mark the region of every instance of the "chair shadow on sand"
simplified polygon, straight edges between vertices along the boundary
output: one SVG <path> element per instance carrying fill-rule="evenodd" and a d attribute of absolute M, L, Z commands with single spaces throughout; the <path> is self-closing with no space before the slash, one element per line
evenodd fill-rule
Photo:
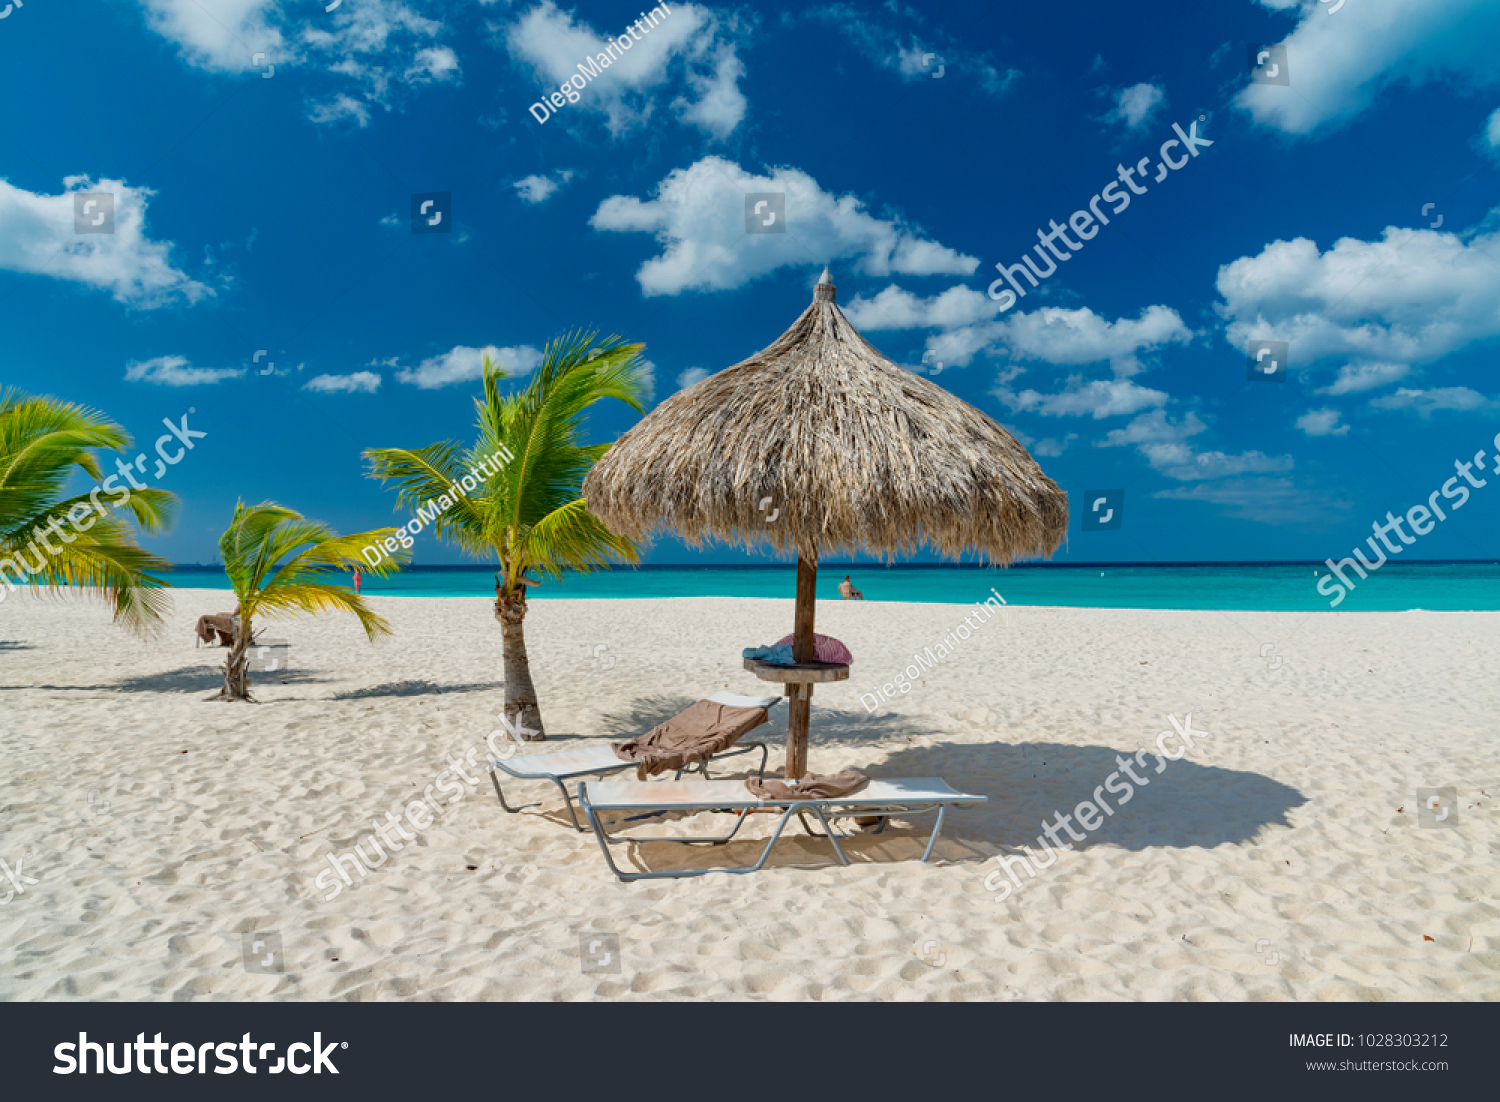
<path fill-rule="evenodd" d="M 1289 826 L 1288 812 L 1308 801 L 1298 790 L 1260 774 L 1197 764 L 1190 754 L 1157 770 L 1154 739 L 1122 739 L 1118 746 L 1021 740 L 1022 731 L 996 729 L 986 743 L 900 744 L 932 735 L 914 717 L 869 715 L 818 706 L 815 701 L 809 752 L 812 773 L 833 772 L 834 765 L 819 767 L 819 755 L 878 777 L 940 777 L 959 790 L 989 797 L 985 803 L 948 814 L 932 860 L 948 862 L 985 861 L 1028 845 L 1037 850 L 1036 836 L 1061 813 L 1071 815 L 1115 774 L 1134 789 L 1127 802 L 1107 788 L 1100 794 L 1115 814 L 1098 813 L 1103 822 L 1090 832 L 1073 823 L 1081 842 L 1060 828 L 1059 837 L 1078 850 L 1105 844 L 1135 851 L 1158 848 L 1204 848 L 1252 841 L 1268 826 Z M 616 856 L 641 869 L 682 869 L 754 863 L 764 840 L 737 840 L 726 846 L 616 846 Z M 898 818 L 883 835 L 857 833 L 843 843 L 854 863 L 916 860 L 931 829 L 931 817 Z M 835 860 L 827 842 L 789 826 L 767 866 L 809 863 L 826 864 Z M 675 714 L 674 698 L 645 698 L 605 722 L 639 732 L 652 716 Z M 778 775 L 785 738 L 784 704 L 769 724 L 745 736 L 772 747 L 768 775 Z M 1148 784 L 1136 785 L 1120 768 L 1122 755 Z M 857 743 L 868 746 L 867 756 L 849 752 Z M 1148 750 L 1141 765 L 1132 757 L 1137 749 Z M 1200 745 L 1213 747 L 1215 736 L 1208 732 Z M 742 767 L 715 775 L 746 775 Z M 675 815 L 649 820 L 655 824 L 670 822 Z M 856 829 L 845 819 L 840 829 Z"/>

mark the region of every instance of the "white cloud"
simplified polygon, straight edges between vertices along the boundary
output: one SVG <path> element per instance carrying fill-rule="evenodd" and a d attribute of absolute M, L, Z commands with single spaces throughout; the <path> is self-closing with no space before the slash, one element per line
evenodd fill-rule
<path fill-rule="evenodd" d="M 683 121 L 693 125 L 721 141 L 727 138 L 744 118 L 748 106 L 746 98 L 738 86 L 739 79 L 745 75 L 745 70 L 732 45 L 723 44 L 715 51 L 712 74 L 688 69 L 687 82 L 697 98 L 684 95 L 675 98 L 672 105 Z"/>
<path fill-rule="evenodd" d="M 1330 17 L 1326 5 L 1304 3 L 1301 23 L 1285 40 L 1290 86 L 1250 83 L 1239 92 L 1234 104 L 1251 113 L 1257 122 L 1294 134 L 1308 134 L 1322 127 L 1348 121 L 1371 107 L 1384 89 L 1401 82 L 1413 85 L 1445 80 L 1466 91 L 1500 82 L 1500 5 L 1493 0 L 1354 0 L 1340 17 Z M 1260 0 L 1265 7 L 1285 9 L 1297 6 L 1296 0 Z"/>
<path fill-rule="evenodd" d="M 1195 453 L 1179 462 L 1162 462 L 1158 467 L 1161 473 L 1171 478 L 1184 481 L 1199 481 L 1251 474 L 1280 473 L 1291 470 L 1295 462 L 1290 455 L 1272 457 L 1257 450 L 1234 455 L 1218 451 Z"/>
<path fill-rule="evenodd" d="M 1406 410 L 1416 413 L 1425 418 L 1438 411 L 1470 411 L 1500 408 L 1500 402 L 1467 387 L 1458 386 L 1425 390 L 1401 388 L 1392 394 L 1371 400 L 1369 404 L 1375 408 L 1389 410 Z"/>
<path fill-rule="evenodd" d="M 138 361 L 129 363 L 124 377 L 126 381 L 143 382 L 159 385 L 177 387 L 215 384 L 226 379 L 239 377 L 245 374 L 244 369 L 216 369 L 192 367 L 187 358 L 179 355 L 167 355 L 144 361 Z"/>
<path fill-rule="evenodd" d="M 482 379 L 482 361 L 485 354 L 489 355 L 492 361 L 504 367 L 507 373 L 512 376 L 528 374 L 542 361 L 542 352 L 530 346 L 524 345 L 504 348 L 488 346 L 482 348 L 457 346 L 445 353 L 425 359 L 414 369 L 400 369 L 395 376 L 399 382 L 414 385 L 422 389 L 435 389 L 450 385 Z"/>
<path fill-rule="evenodd" d="M 340 94 L 320 102 L 311 102 L 308 106 L 308 120 L 321 125 L 332 123 L 345 119 L 353 120 L 360 128 L 368 126 L 371 120 L 370 111 L 364 102 L 346 94 Z"/>
<path fill-rule="evenodd" d="M 352 80 L 355 94 L 341 92 L 309 105 L 308 118 L 322 125 L 346 120 L 368 126 L 371 106 L 390 107 L 395 85 L 415 86 L 456 81 L 460 73 L 458 56 L 450 47 L 433 43 L 446 29 L 442 21 L 425 17 L 418 8 L 440 6 L 432 0 L 352 0 L 329 12 L 292 0 L 141 0 L 149 28 L 178 46 L 181 56 L 191 65 L 212 72 L 237 73 L 256 68 L 255 54 L 263 54 L 270 65 L 316 67 Z"/>
<path fill-rule="evenodd" d="M 644 404 L 649 404 L 654 400 L 656 385 L 656 365 L 650 360 L 639 360 L 636 366 L 640 376 L 643 394 Z"/>
<path fill-rule="evenodd" d="M 1495 158 L 1500 159 L 1500 108 L 1489 116 L 1481 141 L 1484 148 Z"/>
<path fill-rule="evenodd" d="M 116 300 L 134 307 L 155 308 L 181 300 L 193 303 L 214 293 L 208 286 L 193 280 L 170 262 L 171 243 L 151 241 L 146 235 L 147 205 L 156 193 L 151 189 L 130 187 L 122 181 L 75 176 L 64 179 L 64 191 L 54 196 L 27 192 L 0 179 L 0 269 L 48 276 L 110 291 Z M 76 192 L 97 192 L 113 194 L 114 234 L 75 232 L 75 196 Z M 90 210 L 95 218 L 102 210 Z"/>
<path fill-rule="evenodd" d="M 506 27 L 506 42 L 512 57 L 528 65 L 542 86 L 537 98 L 558 90 L 560 83 L 580 75 L 577 66 L 592 58 L 601 70 L 559 118 L 581 111 L 601 112 L 612 135 L 618 137 L 648 122 L 660 94 L 651 93 L 675 81 L 686 90 L 671 104 L 680 119 L 722 140 L 733 132 L 745 115 L 746 101 L 737 84 L 745 70 L 735 54 L 736 20 L 695 4 L 678 4 L 650 30 L 643 23 L 633 39 L 625 27 L 606 32 L 632 43 L 628 49 L 616 48 L 617 60 L 606 51 L 610 39 L 547 0 Z M 597 61 L 601 54 L 609 66 Z"/>
<path fill-rule="evenodd" d="M 1014 412 L 1033 412 L 1045 416 L 1091 416 L 1095 419 L 1134 413 L 1149 407 L 1164 404 L 1171 397 L 1164 392 L 1139 386 L 1129 379 L 1099 380 L 1086 381 L 1081 376 L 1071 376 L 1062 392 L 1046 394 L 1030 389 L 1017 392 L 1002 383 L 991 392 Z"/>
<path fill-rule="evenodd" d="M 460 76 L 460 66 L 456 53 L 447 46 L 426 47 L 417 51 L 412 62 L 403 75 L 403 79 L 414 85 L 429 83 L 444 83 L 457 81 Z"/>
<path fill-rule="evenodd" d="M 970 323 L 994 310 L 987 297 L 960 285 L 927 300 L 890 286 L 868 301 L 857 299 L 849 305 L 854 324 L 888 329 L 957 326 L 928 338 L 925 359 L 951 366 L 966 366 L 981 352 L 1002 356 L 1014 364 L 1030 361 L 1066 367 L 1108 362 L 1115 378 L 1103 380 L 1071 375 L 1061 392 L 1049 393 L 1030 388 L 1018 390 L 1008 385 L 1022 370 L 1017 366 L 1003 375 L 991 392 L 1014 412 L 1031 412 L 1046 416 L 1090 416 L 1096 419 L 1135 413 L 1168 402 L 1168 393 L 1135 384 L 1130 377 L 1144 370 L 1139 355 L 1175 343 L 1188 343 L 1193 335 L 1173 309 L 1154 305 L 1143 310 L 1139 318 L 1110 321 L 1087 308 L 1071 309 L 1047 307 L 998 320 Z"/>
<path fill-rule="evenodd" d="M 350 0 L 333 12 L 327 22 L 308 23 L 301 32 L 302 39 L 315 47 L 334 53 L 362 55 L 378 55 L 393 48 L 393 42 L 402 40 L 404 34 L 419 40 L 435 37 L 445 29 L 442 22 L 425 16 L 403 0 Z M 305 11 L 305 4 L 295 4 L 288 12 L 295 17 Z M 442 4 L 433 4 L 424 0 L 412 0 L 417 6 L 441 8 Z"/>
<path fill-rule="evenodd" d="M 936 334 L 927 339 L 925 359 L 951 366 L 963 367 L 968 365 L 977 354 L 992 349 L 994 342 L 994 330 L 988 325 L 965 326 Z"/>
<path fill-rule="evenodd" d="M 1180 422 L 1172 423 L 1164 410 L 1156 410 L 1151 413 L 1136 418 L 1124 427 L 1110 431 L 1103 441 L 1097 442 L 1095 446 L 1105 447 L 1134 445 L 1141 446 L 1182 442 L 1191 436 L 1207 431 L 1207 425 L 1191 410 Z"/>
<path fill-rule="evenodd" d="M 1204 502 L 1225 507 L 1230 518 L 1280 526 L 1295 525 L 1326 526 L 1331 520 L 1348 511 L 1350 504 L 1347 500 L 1333 499 L 1300 489 L 1289 478 L 1260 478 L 1250 477 L 1171 488 L 1153 493 L 1154 498 Z"/>
<path fill-rule="evenodd" d="M 303 388 L 322 393 L 376 393 L 381 386 L 382 376 L 377 373 L 368 371 L 361 371 L 343 375 L 323 374 L 310 379 Z"/>
<path fill-rule="evenodd" d="M 1155 304 L 1143 310 L 1138 319 L 1121 318 L 1111 322 L 1087 308 L 1069 309 L 1050 307 L 1016 314 L 989 327 L 994 340 L 1015 360 L 1032 360 L 1061 365 L 1078 365 L 1108 361 L 1118 376 L 1136 375 L 1141 369 L 1138 355 L 1173 343 L 1188 343 L 1193 335 L 1175 310 Z"/>
<path fill-rule="evenodd" d="M 512 185 L 518 192 L 523 201 L 529 204 L 543 203 L 570 180 L 576 174 L 571 170 L 561 170 L 552 177 L 534 174 L 520 179 Z"/>
<path fill-rule="evenodd" d="M 712 372 L 704 368 L 694 367 L 682 371 L 677 377 L 676 382 L 678 389 L 686 389 L 707 378 Z"/>
<path fill-rule="evenodd" d="M 936 328 L 951 329 L 972 325 L 996 317 L 999 312 L 997 304 L 982 292 L 960 284 L 926 300 L 894 285 L 889 285 L 869 300 L 857 296 L 842 308 L 851 322 L 862 331 L 894 330 L 920 328 Z"/>
<path fill-rule="evenodd" d="M 1166 100 L 1164 88 L 1148 83 L 1140 83 L 1120 90 L 1114 95 L 1115 106 L 1102 117 L 1105 122 L 1123 122 L 1129 131 L 1135 131 L 1146 127 Z"/>
<path fill-rule="evenodd" d="M 905 82 L 948 78 L 950 73 L 966 74 L 977 80 L 986 92 L 999 96 L 1021 75 L 1019 70 L 1010 67 L 1002 74 L 990 63 L 988 55 L 967 50 L 947 36 L 929 41 L 903 31 L 888 17 L 885 24 L 877 23 L 871 10 L 844 3 L 831 3 L 805 11 L 802 17 L 829 24 L 846 36 L 868 62 L 897 73 Z M 904 14 L 896 4 L 888 3 L 885 8 L 898 16 L 916 14 L 909 7 Z"/>
<path fill-rule="evenodd" d="M 1241 349 L 1251 337 L 1289 341 L 1293 365 L 1308 365 L 1326 357 L 1345 356 L 1394 363 L 1427 363 L 1476 341 L 1500 336 L 1500 265 L 1493 259 L 1500 249 L 1500 231 L 1452 233 L 1389 226 L 1377 242 L 1342 237 L 1324 254 L 1308 238 L 1272 242 L 1255 256 L 1242 257 L 1219 269 L 1216 287 L 1224 300 L 1215 308 L 1228 320 L 1227 339 Z"/>
<path fill-rule="evenodd" d="M 753 175 L 731 162 L 711 155 L 684 169 L 676 169 L 657 185 L 655 198 L 644 200 L 622 194 L 606 198 L 589 222 L 596 230 L 653 233 L 664 248 L 661 254 L 645 262 L 636 274 L 645 296 L 674 295 L 690 289 L 717 290 L 736 288 L 784 266 L 809 267 L 809 256 L 825 262 L 855 257 L 855 269 L 867 276 L 950 274 L 971 275 L 979 261 L 926 239 L 902 220 L 882 221 L 865 212 L 859 198 L 826 193 L 812 177 L 792 167 L 774 168 L 769 175 Z M 784 192 L 787 233 L 745 234 L 745 194 Z"/>
<path fill-rule="evenodd" d="M 143 0 L 148 26 L 159 35 L 177 44 L 183 57 L 193 65 L 210 70 L 238 72 L 252 67 L 252 54 L 256 52 L 285 56 L 286 45 L 280 31 L 270 25 L 279 15 L 277 0 Z"/>
<path fill-rule="evenodd" d="M 1296 427 L 1308 436 L 1335 436 L 1348 434 L 1350 425 L 1340 423 L 1341 413 L 1337 409 L 1325 408 L 1307 411 L 1295 421 Z"/>
<path fill-rule="evenodd" d="M 1138 355 L 1175 343 L 1188 343 L 1194 335 L 1174 310 L 1157 304 L 1144 309 L 1138 319 L 1119 319 L 1112 322 L 1086 308 L 1072 309 L 1047 307 L 997 320 L 998 306 L 981 292 L 960 284 L 926 300 L 892 284 L 870 299 L 854 298 L 844 312 L 862 330 L 937 328 L 946 331 L 927 340 L 928 351 L 948 365 L 967 366 L 980 351 L 1004 352 L 1011 361 L 1038 361 L 1065 366 L 1109 362 L 1118 376 L 1134 375 L 1142 369 Z"/>
<path fill-rule="evenodd" d="M 1074 440 L 1078 439 L 1078 433 L 1068 433 L 1061 440 L 1050 438 L 1040 440 L 1030 449 L 1035 456 L 1048 457 L 1060 456 Z"/>
<path fill-rule="evenodd" d="M 1122 429 L 1113 430 L 1095 447 L 1134 446 L 1153 468 L 1165 476 L 1181 481 L 1200 481 L 1233 477 L 1249 474 L 1281 473 L 1293 469 L 1293 460 L 1291 456 L 1272 457 L 1256 450 L 1233 456 L 1221 451 L 1197 452 L 1187 442 L 1188 438 L 1206 431 L 1207 426 L 1191 411 L 1178 423 L 1170 422 L 1164 410 L 1158 409 L 1135 419 Z"/>
<path fill-rule="evenodd" d="M 519 193 L 524 202 L 533 204 L 543 202 L 553 194 L 558 188 L 559 184 L 547 177 L 538 175 L 531 175 L 516 181 L 513 185 Z"/>
<path fill-rule="evenodd" d="M 924 326 L 953 324 L 958 326 L 926 339 L 931 356 L 951 366 L 965 367 L 982 351 L 1012 360 L 1071 365 L 1108 362 L 1119 379 L 1143 372 L 1142 355 L 1172 345 L 1186 345 L 1194 335 L 1175 310 L 1165 306 L 1149 306 L 1136 318 L 1107 319 L 1085 306 L 1075 310 L 1050 305 L 1028 313 L 1020 311 L 1000 320 L 967 325 L 968 319 L 984 311 L 990 298 L 968 288 L 952 288 L 926 302 L 883 291 L 861 307 L 861 315 L 883 320 L 890 329 L 900 327 L 897 322 L 909 321 Z"/>
<path fill-rule="evenodd" d="M 1332 384 L 1317 391 L 1322 394 L 1335 395 L 1354 393 L 1376 388 L 1398 380 L 1409 374 L 1411 370 L 1410 365 L 1395 363 L 1350 363 L 1340 368 L 1338 375 Z"/>

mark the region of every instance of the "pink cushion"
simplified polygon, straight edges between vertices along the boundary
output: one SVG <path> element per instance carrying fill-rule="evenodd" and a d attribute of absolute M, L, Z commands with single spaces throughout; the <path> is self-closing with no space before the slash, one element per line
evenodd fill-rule
<path fill-rule="evenodd" d="M 851 652 L 843 643 L 832 637 L 820 634 L 814 634 L 815 645 L 814 658 L 819 662 L 849 665 L 853 661 Z M 776 645 L 792 645 L 794 635 L 789 635 L 779 641 Z"/>

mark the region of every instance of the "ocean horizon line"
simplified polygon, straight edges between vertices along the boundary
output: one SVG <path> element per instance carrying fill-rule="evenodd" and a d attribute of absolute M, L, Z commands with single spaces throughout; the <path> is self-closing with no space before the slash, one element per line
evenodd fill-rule
<path fill-rule="evenodd" d="M 1169 568 L 1192 567 L 1286 567 L 1296 566 L 1326 567 L 1326 560 L 1145 560 L 1139 561 L 1034 562 L 1018 563 L 1002 566 L 973 563 L 901 563 L 893 564 L 827 561 L 819 564 L 820 571 L 846 568 L 862 570 L 909 569 L 995 571 L 1034 569 L 1091 569 L 1114 567 L 1146 567 Z M 618 564 L 586 572 L 566 571 L 570 574 L 679 570 L 780 570 L 795 566 L 794 560 L 784 562 L 648 564 Z M 457 572 L 494 573 L 497 568 L 495 564 L 408 564 L 399 573 L 452 571 Z M 1500 565 L 1500 558 L 1476 558 L 1472 559 L 1415 559 L 1387 562 L 1392 566 L 1432 565 L 1437 566 Z M 223 572 L 222 564 L 173 563 L 172 571 L 199 572 Z"/>
<path fill-rule="evenodd" d="M 1325 563 L 1305 561 L 1261 562 L 1182 561 L 1156 562 L 1026 563 L 1005 569 L 974 564 L 906 563 L 893 565 L 823 562 L 817 582 L 819 600 L 838 602 L 842 578 L 849 576 L 856 590 L 870 602 L 967 603 L 994 586 L 1009 605 L 1039 607 L 1309 611 L 1330 610 L 1329 596 L 1316 588 L 1329 573 Z M 543 577 L 529 595 L 532 601 L 685 597 L 790 598 L 794 591 L 792 562 L 741 564 L 649 564 Z M 1500 611 L 1500 562 L 1493 560 L 1415 560 L 1389 563 L 1338 607 L 1340 611 Z M 362 592 L 368 596 L 490 597 L 494 566 L 469 564 L 430 564 L 409 567 L 384 577 L 363 575 Z M 170 576 L 179 588 L 229 589 L 228 577 L 218 566 L 194 564 Z"/>

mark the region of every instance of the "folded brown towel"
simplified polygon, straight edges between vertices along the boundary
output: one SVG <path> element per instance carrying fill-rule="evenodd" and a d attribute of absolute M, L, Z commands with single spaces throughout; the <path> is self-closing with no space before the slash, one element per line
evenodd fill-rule
<path fill-rule="evenodd" d="M 203 615 L 198 619 L 195 629 L 199 642 L 214 645 L 217 637 L 217 645 L 229 647 L 233 640 L 233 616 L 229 614 Z"/>
<path fill-rule="evenodd" d="M 857 771 L 847 770 L 836 774 L 820 777 L 809 777 L 790 785 L 781 780 L 753 778 L 746 781 L 746 787 L 754 796 L 778 800 L 814 799 L 831 799 L 850 795 L 869 782 L 869 777 Z"/>
<path fill-rule="evenodd" d="M 768 709 L 761 707 L 737 707 L 702 699 L 686 710 L 640 737 L 611 745 L 615 753 L 621 760 L 638 763 L 638 778 L 681 769 L 694 762 L 704 760 L 732 746 L 742 735 L 766 722 L 769 717 Z"/>

